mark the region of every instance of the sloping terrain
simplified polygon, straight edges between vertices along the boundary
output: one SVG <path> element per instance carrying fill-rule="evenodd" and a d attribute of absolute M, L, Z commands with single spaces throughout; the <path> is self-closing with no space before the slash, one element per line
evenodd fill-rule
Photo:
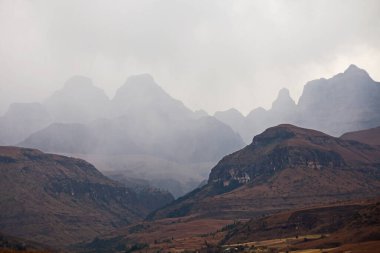
<path fill-rule="evenodd" d="M 372 128 L 358 131 L 346 133 L 341 136 L 342 139 L 360 141 L 358 142 L 366 143 L 370 145 L 380 145 L 380 126 L 378 127 Z"/>
<path fill-rule="evenodd" d="M 221 242 L 221 244 L 235 244 L 250 243 L 258 245 L 258 241 L 275 240 L 283 238 L 293 238 L 288 240 L 287 249 L 296 250 L 334 248 L 347 244 L 351 244 L 351 247 L 355 248 L 353 244 L 376 241 L 379 246 L 380 240 L 380 202 L 375 200 L 369 200 L 360 202 L 344 203 L 328 206 L 295 210 L 266 217 L 253 219 L 248 222 L 238 224 L 229 230 L 226 236 Z M 296 239 L 307 235 L 321 235 L 300 240 Z M 345 246 L 348 250 L 350 247 Z"/>
<path fill-rule="evenodd" d="M 235 220 L 198 218 L 192 216 L 177 218 L 164 219 L 148 222 L 143 222 L 119 229 L 88 242 L 77 245 L 71 249 L 81 252 L 160 252 L 164 253 L 173 252 L 199 252 L 203 253 L 218 252 L 248 252 L 252 253 L 265 252 L 296 252 L 309 253 L 328 252 L 376 252 L 380 243 L 380 205 L 379 198 L 344 202 L 327 205 L 295 209 L 263 217 L 258 217 L 248 220 Z"/>
<path fill-rule="evenodd" d="M 380 191 L 380 151 L 379 147 L 333 137 L 317 131 L 289 125 L 281 125 L 268 129 L 254 138 L 252 143 L 243 149 L 225 157 L 212 169 L 207 185 L 188 194 L 162 209 L 150 215 L 151 219 L 192 215 L 211 217 L 237 218 L 250 217 L 293 208 L 373 196 L 377 196 Z"/>
<path fill-rule="evenodd" d="M 13 147 L 0 147 L 0 226 L 3 233 L 55 246 L 63 246 L 72 243 L 93 238 L 101 233 L 108 232 L 118 227 L 141 220 L 154 208 L 174 200 L 171 196 L 157 191 L 150 192 L 148 191 L 136 193 L 135 191 L 105 177 L 93 166 L 83 160 L 56 155 L 43 153 L 37 150 Z M 142 201 L 139 197 L 145 198 Z"/>
<path fill-rule="evenodd" d="M 27 240 L 24 239 L 11 236 L 0 233 L 0 253 L 12 253 L 16 252 L 31 253 L 49 253 L 58 252 L 58 251 L 52 248 L 42 244 Z"/>

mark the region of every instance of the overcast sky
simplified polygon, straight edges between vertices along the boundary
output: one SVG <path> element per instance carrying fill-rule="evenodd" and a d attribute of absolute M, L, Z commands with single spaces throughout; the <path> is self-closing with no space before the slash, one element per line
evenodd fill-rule
<path fill-rule="evenodd" d="M 260 1 L 218 0 L 195 0 L 181 1 L 168 0 L 104 1 L 94 0 L 82 1 L 78 0 L 42 1 L 0 0 L 0 112 L 11 102 L 41 101 L 63 85 L 70 76 L 78 74 L 88 76 L 111 97 L 130 75 L 149 72 L 166 91 L 192 109 L 204 109 L 209 113 L 234 107 L 246 114 L 259 105 L 269 109 L 281 87 L 288 87 L 292 97 L 298 100 L 307 81 L 341 72 L 352 63 L 367 70 L 374 79 L 380 81 L 380 1 L 376 0 L 309 0 L 264 0 Z"/>

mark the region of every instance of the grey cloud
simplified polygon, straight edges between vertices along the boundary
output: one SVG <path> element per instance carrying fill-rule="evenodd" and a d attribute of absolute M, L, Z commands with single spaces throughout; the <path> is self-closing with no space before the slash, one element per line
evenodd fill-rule
<path fill-rule="evenodd" d="M 245 113 L 258 106 L 269 107 L 281 87 L 289 88 L 293 97 L 297 99 L 307 81 L 323 76 L 328 77 L 354 63 L 368 71 L 375 79 L 380 80 L 380 38 L 380 2 L 375 0 L 357 1 L 336 0 L 332 1 L 175 1 L 171 0 L 163 1 L 87 1 L 0 1 L 0 33 L 3 38 L 0 43 L 0 106 L 3 110 L 8 103 L 16 101 L 36 101 L 41 100 L 60 87 L 72 75 L 80 74 L 92 78 L 95 84 L 112 96 L 129 75 L 150 72 L 164 89 L 193 109 L 204 109 L 211 113 L 234 107 Z"/>

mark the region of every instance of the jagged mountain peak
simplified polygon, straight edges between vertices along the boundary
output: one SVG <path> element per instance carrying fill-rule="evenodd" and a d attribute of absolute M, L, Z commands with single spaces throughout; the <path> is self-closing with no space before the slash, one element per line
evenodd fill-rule
<path fill-rule="evenodd" d="M 71 77 L 66 81 L 64 82 L 64 86 L 59 90 L 58 90 L 51 96 L 47 99 L 47 103 L 51 102 L 57 99 L 71 99 L 74 97 L 79 97 L 82 99 L 87 99 L 94 96 L 103 100 L 109 100 L 105 93 L 102 89 L 94 85 L 92 79 L 85 76 L 80 75 L 76 75 Z"/>
<path fill-rule="evenodd" d="M 360 68 L 353 64 L 350 64 L 348 68 L 344 71 L 344 74 L 361 74 L 368 75 L 368 74 L 365 70 Z"/>
<path fill-rule="evenodd" d="M 289 90 L 286 88 L 282 88 L 279 92 L 277 98 L 272 104 L 272 110 L 277 110 L 281 111 L 286 109 L 287 110 L 292 108 L 296 106 L 295 101 L 291 98 Z"/>
<path fill-rule="evenodd" d="M 129 94 L 134 95 L 162 95 L 169 96 L 155 81 L 153 77 L 149 74 L 145 73 L 143 74 L 134 75 L 129 77 L 128 77 L 126 81 L 117 91 L 114 99 L 117 99 L 122 96 L 129 96 Z"/>
<path fill-rule="evenodd" d="M 278 94 L 278 98 L 283 97 L 290 97 L 290 93 L 289 89 L 285 88 L 284 88 L 280 89 L 280 90 Z"/>
<path fill-rule="evenodd" d="M 103 90 L 93 84 L 91 79 L 84 76 L 77 75 L 72 77 L 66 81 L 63 87 L 45 100 L 43 104 L 56 122 L 87 122 L 104 116 L 106 107 L 109 102 L 109 99 Z"/>
<path fill-rule="evenodd" d="M 193 114 L 182 102 L 172 97 L 162 88 L 155 81 L 151 75 L 147 74 L 140 74 L 138 75 L 130 76 L 125 83 L 125 84 L 118 89 L 112 101 L 112 114 L 115 116 L 125 115 L 132 111 L 137 114 L 160 112 L 160 114 L 164 114 L 170 118 L 177 118 L 175 117 L 186 118 L 191 117 Z"/>

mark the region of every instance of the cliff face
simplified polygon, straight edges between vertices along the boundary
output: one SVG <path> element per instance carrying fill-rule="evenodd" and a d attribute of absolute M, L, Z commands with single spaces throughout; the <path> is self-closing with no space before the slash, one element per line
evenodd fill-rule
<path fill-rule="evenodd" d="M 339 200 L 345 200 L 372 196 L 376 196 L 380 188 L 380 148 L 362 143 L 336 138 L 314 130 L 306 129 L 290 125 L 281 125 L 267 129 L 261 134 L 254 137 L 253 142 L 241 150 L 225 157 L 212 169 L 207 185 L 191 193 L 163 209 L 156 212 L 156 217 L 186 216 L 190 214 L 197 215 L 233 217 L 248 217 L 278 210 L 332 202 Z"/>

